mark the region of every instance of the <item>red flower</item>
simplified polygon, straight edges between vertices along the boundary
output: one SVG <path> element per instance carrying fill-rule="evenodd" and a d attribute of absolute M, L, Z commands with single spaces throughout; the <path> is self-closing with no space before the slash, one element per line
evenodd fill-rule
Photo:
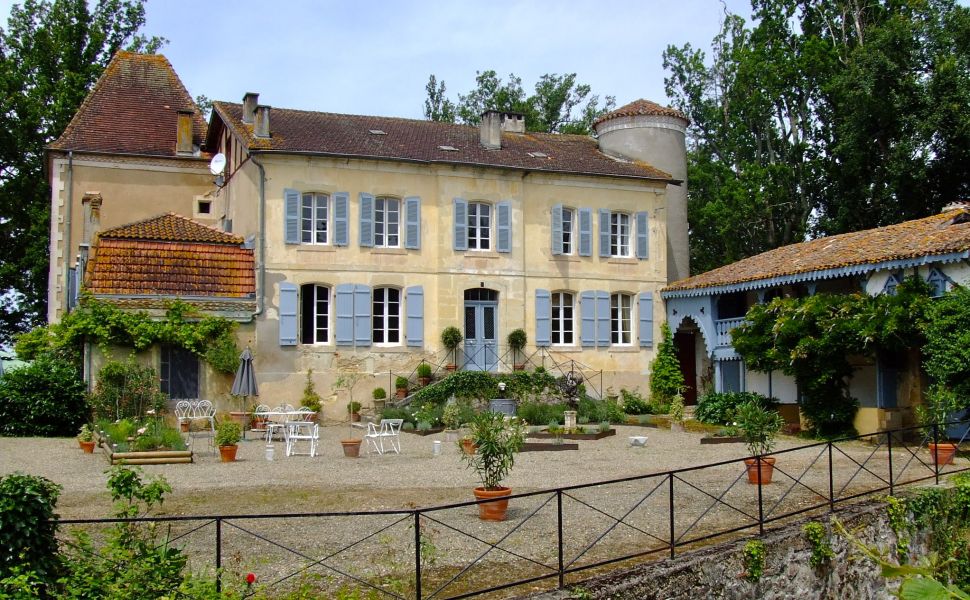
<path fill-rule="evenodd" d="M 255 583 L 257 579 L 256 575 L 254 573 L 250 572 L 251 573 L 247 573 L 245 580 L 246 580 L 247 585 L 251 585 Z"/>

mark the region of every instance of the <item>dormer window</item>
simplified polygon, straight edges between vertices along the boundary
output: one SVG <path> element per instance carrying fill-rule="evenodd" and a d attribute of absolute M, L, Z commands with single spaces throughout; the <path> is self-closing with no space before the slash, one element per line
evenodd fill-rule
<path fill-rule="evenodd" d="M 948 279 L 942 272 L 935 268 L 932 268 L 927 278 L 927 282 L 931 290 L 931 297 L 939 297 L 945 294 L 947 290 Z"/>

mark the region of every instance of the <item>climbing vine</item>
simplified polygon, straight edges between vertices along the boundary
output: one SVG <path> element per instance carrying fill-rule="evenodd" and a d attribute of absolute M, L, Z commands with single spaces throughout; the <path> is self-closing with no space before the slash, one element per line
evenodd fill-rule
<path fill-rule="evenodd" d="M 752 540 L 746 543 L 742 551 L 743 558 L 743 562 L 745 570 L 744 575 L 749 581 L 756 582 L 763 576 L 765 564 L 766 552 L 765 544 L 760 540 Z"/>
<path fill-rule="evenodd" d="M 74 310 L 57 323 L 35 329 L 17 338 L 16 347 L 19 356 L 29 361 L 48 353 L 76 361 L 80 359 L 82 342 L 86 340 L 93 341 L 106 356 L 111 346 L 129 347 L 142 351 L 157 343 L 177 345 L 203 358 L 216 370 L 227 373 L 233 373 L 238 365 L 239 350 L 234 335 L 237 324 L 227 318 L 203 315 L 190 305 L 180 300 L 175 300 L 168 306 L 164 318 L 153 317 L 144 311 L 126 311 L 86 295 Z"/>
<path fill-rule="evenodd" d="M 811 547 L 811 555 L 809 561 L 812 567 L 817 568 L 833 559 L 835 555 L 828 538 L 828 532 L 823 524 L 815 521 L 804 524 L 803 531 Z"/>

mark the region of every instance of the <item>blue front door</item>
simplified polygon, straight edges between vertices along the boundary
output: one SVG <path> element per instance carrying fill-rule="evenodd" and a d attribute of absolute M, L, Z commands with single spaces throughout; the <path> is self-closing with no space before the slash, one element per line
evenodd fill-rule
<path fill-rule="evenodd" d="M 493 371 L 498 361 L 497 332 L 498 328 L 497 317 L 497 292 L 482 288 L 478 288 L 465 291 L 464 317 L 465 329 L 464 335 L 465 339 L 464 343 L 465 357 L 463 364 L 464 369 L 470 370 Z"/>

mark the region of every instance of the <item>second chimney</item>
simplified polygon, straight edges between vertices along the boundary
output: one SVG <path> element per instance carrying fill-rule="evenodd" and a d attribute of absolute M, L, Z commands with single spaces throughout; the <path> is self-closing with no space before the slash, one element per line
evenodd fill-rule
<path fill-rule="evenodd" d="M 488 149 L 501 149 L 501 112 L 494 110 L 487 110 L 482 113 L 480 123 L 480 141 L 483 146 Z"/>
<path fill-rule="evenodd" d="M 257 105 L 256 110 L 254 128 L 254 135 L 259 138 L 270 138 L 270 113 L 271 107 L 267 105 Z"/>
<path fill-rule="evenodd" d="M 189 110 L 179 110 L 177 124 L 177 139 L 176 152 L 179 154 L 193 154 L 193 111 Z"/>
<path fill-rule="evenodd" d="M 100 228 L 100 212 L 103 199 L 100 192 L 93 191 L 85 193 L 82 198 L 82 213 L 83 223 L 82 244 L 90 245 L 94 237 L 98 232 Z"/>
<path fill-rule="evenodd" d="M 253 124 L 257 107 L 259 94 L 251 92 L 244 93 L 243 102 L 242 122 L 248 124 Z"/>

